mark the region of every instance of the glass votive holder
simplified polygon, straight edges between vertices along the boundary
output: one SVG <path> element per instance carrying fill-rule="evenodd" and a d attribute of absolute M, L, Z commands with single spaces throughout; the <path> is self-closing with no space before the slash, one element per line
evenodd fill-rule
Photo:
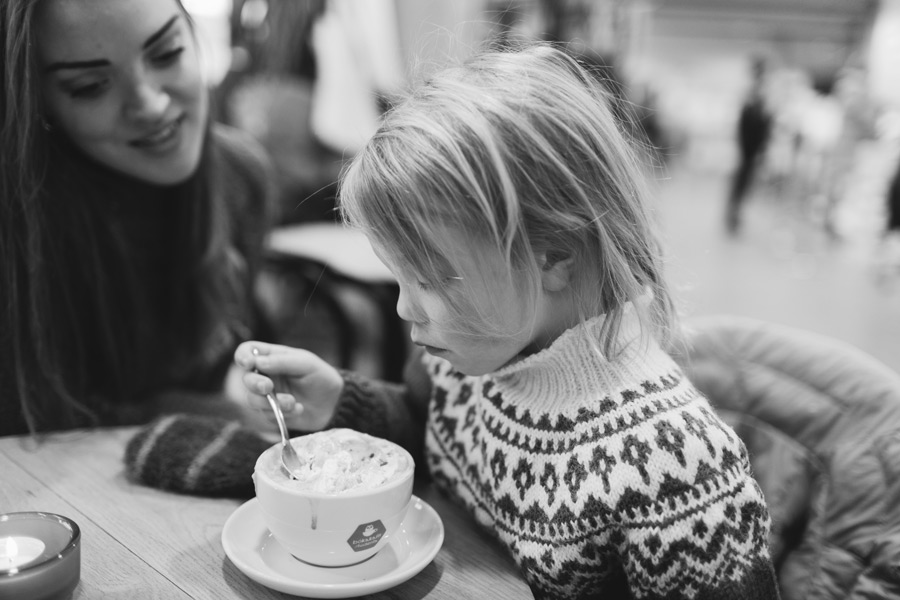
<path fill-rule="evenodd" d="M 80 529 L 74 521 L 61 515 L 41 512 L 18 512 L 0 515 L 0 600 L 61 600 L 69 597 L 80 580 Z"/>

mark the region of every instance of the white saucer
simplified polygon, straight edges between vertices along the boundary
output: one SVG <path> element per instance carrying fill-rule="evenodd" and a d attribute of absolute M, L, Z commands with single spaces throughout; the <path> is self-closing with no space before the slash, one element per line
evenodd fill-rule
<path fill-rule="evenodd" d="M 225 523 L 222 533 L 222 543 L 226 554 L 235 566 L 253 580 L 277 591 L 314 598 L 348 598 L 382 591 L 397 585 L 415 576 L 431 562 L 441 547 L 444 537 L 443 523 L 436 511 L 420 498 L 413 496 L 412 504 L 400 530 L 391 538 L 387 545 L 372 558 L 362 563 L 346 567 L 331 568 L 317 567 L 301 562 L 288 553 L 271 535 L 263 521 L 256 498 L 249 500 L 235 510 Z"/>

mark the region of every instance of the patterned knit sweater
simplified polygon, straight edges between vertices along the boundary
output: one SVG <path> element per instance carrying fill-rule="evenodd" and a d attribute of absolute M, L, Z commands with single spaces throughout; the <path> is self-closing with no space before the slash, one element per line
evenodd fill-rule
<path fill-rule="evenodd" d="M 501 540 L 515 560 L 537 598 L 774 600 L 779 596 L 768 550 L 769 516 L 762 493 L 751 476 L 746 448 L 733 431 L 723 423 L 670 357 L 652 340 L 640 344 L 634 324 L 625 327 L 621 340 L 635 338 L 615 360 L 606 360 L 589 341 L 598 338 L 602 317 L 564 333 L 548 348 L 489 375 L 473 377 L 456 372 L 447 361 L 425 355 L 407 371 L 407 386 L 374 381 L 345 372 L 345 390 L 330 427 L 350 427 L 402 443 L 415 453 L 423 442 L 409 432 L 425 428 L 424 449 L 428 469 L 436 484 L 465 504 L 477 520 Z"/>
<path fill-rule="evenodd" d="M 761 492 L 749 473 L 748 459 L 742 442 L 716 415 L 667 354 L 652 342 L 608 362 L 595 350 L 580 327 L 567 332 L 548 349 L 485 377 L 459 375 L 447 362 L 427 356 L 424 361 L 433 382 L 426 443 L 429 470 L 440 485 L 463 500 L 479 522 L 495 532 L 510 551 L 538 598 L 619 598 L 770 599 L 778 597 L 767 544 L 769 517 Z M 600 319 L 588 325 L 596 333 Z"/>

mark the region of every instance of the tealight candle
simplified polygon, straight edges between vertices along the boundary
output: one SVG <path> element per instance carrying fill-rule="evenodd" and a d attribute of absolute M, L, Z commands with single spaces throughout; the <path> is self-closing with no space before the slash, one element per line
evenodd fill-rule
<path fill-rule="evenodd" d="M 77 585 L 80 578 L 80 529 L 72 520 L 56 514 L 37 512 L 22 512 L 0 515 L 0 599 L 10 598 L 36 600 L 48 600 L 68 597 Z"/>
<path fill-rule="evenodd" d="M 38 558 L 43 552 L 46 546 L 41 540 L 32 537 L 10 536 L 12 537 L 0 538 L 0 574 L 24 566 Z"/>

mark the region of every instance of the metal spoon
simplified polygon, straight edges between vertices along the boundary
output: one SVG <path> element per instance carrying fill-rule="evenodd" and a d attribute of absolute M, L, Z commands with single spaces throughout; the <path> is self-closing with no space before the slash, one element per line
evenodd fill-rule
<path fill-rule="evenodd" d="M 302 464 L 299 457 L 291 444 L 283 414 L 276 398 L 272 393 L 267 393 L 266 397 L 275 416 L 280 431 L 282 446 L 282 466 L 288 475 L 294 479 L 301 479 L 296 475 L 302 468 Z M 254 356 L 258 356 L 259 353 L 257 348 L 252 349 Z M 254 368 L 254 372 L 259 373 L 257 369 Z"/>

